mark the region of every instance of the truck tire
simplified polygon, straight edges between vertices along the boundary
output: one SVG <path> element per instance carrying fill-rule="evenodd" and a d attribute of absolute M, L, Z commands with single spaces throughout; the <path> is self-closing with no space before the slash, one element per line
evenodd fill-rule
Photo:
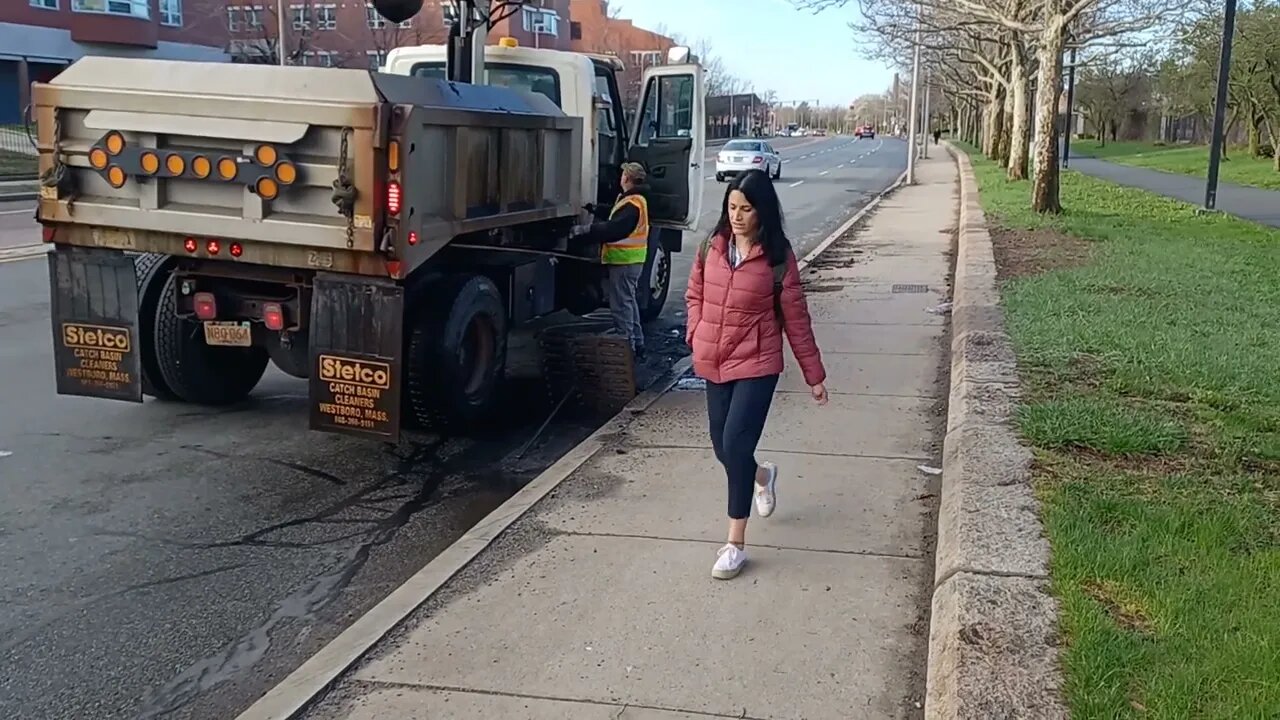
<path fill-rule="evenodd" d="M 658 319 L 661 315 L 670 292 L 672 268 L 672 256 L 669 250 L 658 243 L 656 247 L 649 248 L 654 255 L 647 282 L 642 282 L 642 287 L 638 289 L 642 323 L 648 323 Z"/>
<path fill-rule="evenodd" d="M 259 382 L 265 371 L 269 359 L 267 351 L 258 347 L 242 348 L 206 346 L 199 324 L 177 316 L 175 281 L 171 274 L 164 284 L 154 316 L 154 344 L 156 357 L 163 381 L 177 399 L 194 404 L 213 406 L 228 405 L 244 399 Z"/>
<path fill-rule="evenodd" d="M 473 429 L 490 417 L 500 398 L 500 386 L 504 378 L 507 349 L 507 319 L 503 296 L 491 280 L 483 275 L 447 279 L 427 292 L 433 298 L 425 303 L 425 309 L 410 320 L 405 358 L 405 405 L 408 423 L 424 429 L 462 431 Z"/>
<path fill-rule="evenodd" d="M 138 333 L 143 393 L 161 400 L 172 401 L 178 398 L 164 382 L 156 352 L 154 339 L 156 305 L 164 288 L 173 258 L 169 256 L 155 253 L 144 253 L 134 257 L 138 296 Z"/>

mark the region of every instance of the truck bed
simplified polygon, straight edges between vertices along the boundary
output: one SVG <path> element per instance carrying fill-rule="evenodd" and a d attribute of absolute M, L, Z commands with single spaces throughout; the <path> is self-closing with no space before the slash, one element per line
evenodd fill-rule
<path fill-rule="evenodd" d="M 530 220 L 572 216 L 579 208 L 572 163 L 581 124 L 539 97 L 498 88 L 480 88 L 358 70 L 87 57 L 33 91 L 43 185 L 38 213 L 56 243 L 207 257 L 234 240 L 242 251 L 235 259 L 259 264 L 386 275 L 386 264 L 411 229 L 427 240 L 412 253 L 418 263 L 458 234 Z M 405 138 L 400 149 L 404 209 L 392 235 L 385 229 L 389 149 L 397 117 Z M 354 201 L 343 214 L 335 202 L 335 183 L 344 167 Z M 275 184 L 276 196 L 266 196 L 263 181 Z"/>

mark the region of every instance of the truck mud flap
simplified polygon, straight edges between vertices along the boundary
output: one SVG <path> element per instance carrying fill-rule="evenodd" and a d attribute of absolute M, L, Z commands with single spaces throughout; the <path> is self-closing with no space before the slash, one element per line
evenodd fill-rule
<path fill-rule="evenodd" d="M 56 375 L 56 390 L 58 394 L 142 402 L 141 352 L 139 347 L 137 285 L 133 259 L 120 251 L 99 249 L 58 247 L 49 256 L 53 340 Z"/>
<path fill-rule="evenodd" d="M 311 429 L 374 438 L 394 443 L 399 441 L 401 423 L 401 358 L 403 350 L 403 288 L 390 280 L 324 273 L 315 276 L 311 305 L 310 352 L 310 425 Z"/>

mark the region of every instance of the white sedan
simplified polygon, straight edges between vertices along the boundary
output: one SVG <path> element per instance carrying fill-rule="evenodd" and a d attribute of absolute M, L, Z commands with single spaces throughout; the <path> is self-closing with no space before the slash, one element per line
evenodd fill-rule
<path fill-rule="evenodd" d="M 761 169 L 774 179 L 781 178 L 782 159 L 767 141 L 756 139 L 738 139 L 729 142 L 721 148 L 716 161 L 716 180 L 721 183 L 728 177 L 753 169 Z"/>

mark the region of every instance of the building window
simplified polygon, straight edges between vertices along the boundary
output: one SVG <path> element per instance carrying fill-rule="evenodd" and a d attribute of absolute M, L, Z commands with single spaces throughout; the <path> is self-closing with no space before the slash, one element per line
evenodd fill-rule
<path fill-rule="evenodd" d="M 302 32 L 309 31 L 311 27 L 311 6 L 305 5 L 292 5 L 290 8 L 292 21 L 291 26 L 295 32 Z"/>
<path fill-rule="evenodd" d="M 316 29 L 322 31 L 332 31 L 337 29 L 337 9 L 336 5 L 330 4 L 325 5 L 315 6 L 316 25 Z"/>
<path fill-rule="evenodd" d="M 371 50 L 366 52 L 368 57 L 370 70 L 375 71 L 379 71 L 386 63 L 388 52 L 384 50 Z"/>
<path fill-rule="evenodd" d="M 383 29 L 388 25 L 387 21 L 377 11 L 372 4 L 366 3 L 366 16 L 368 27 L 373 30 Z"/>
<path fill-rule="evenodd" d="M 71 9 L 75 12 L 100 13 L 106 14 L 128 16 L 140 19 L 150 19 L 149 0 L 71 0 Z"/>
<path fill-rule="evenodd" d="M 262 6 L 227 6 L 228 31 L 232 33 L 249 32 L 261 30 L 262 26 L 261 14 Z"/>
<path fill-rule="evenodd" d="M 54 10 L 59 10 L 59 0 L 29 0 L 30 6 L 43 9 Z"/>
<path fill-rule="evenodd" d="M 159 12 L 162 25 L 174 27 L 181 27 L 183 23 L 182 0 L 159 0 Z"/>
<path fill-rule="evenodd" d="M 524 31 L 539 35 L 546 35 L 558 38 L 559 15 L 553 10 L 524 6 L 522 10 L 522 23 Z"/>
<path fill-rule="evenodd" d="M 571 40 L 582 40 L 582 27 L 580 22 L 575 21 L 571 21 L 570 24 L 571 36 Z"/>
<path fill-rule="evenodd" d="M 338 66 L 338 62 L 337 53 L 333 51 L 305 51 L 303 61 L 303 65 L 331 68 Z"/>
<path fill-rule="evenodd" d="M 632 62 L 635 67 L 644 68 L 662 64 L 662 53 L 659 51 L 632 51 L 631 56 Z"/>

